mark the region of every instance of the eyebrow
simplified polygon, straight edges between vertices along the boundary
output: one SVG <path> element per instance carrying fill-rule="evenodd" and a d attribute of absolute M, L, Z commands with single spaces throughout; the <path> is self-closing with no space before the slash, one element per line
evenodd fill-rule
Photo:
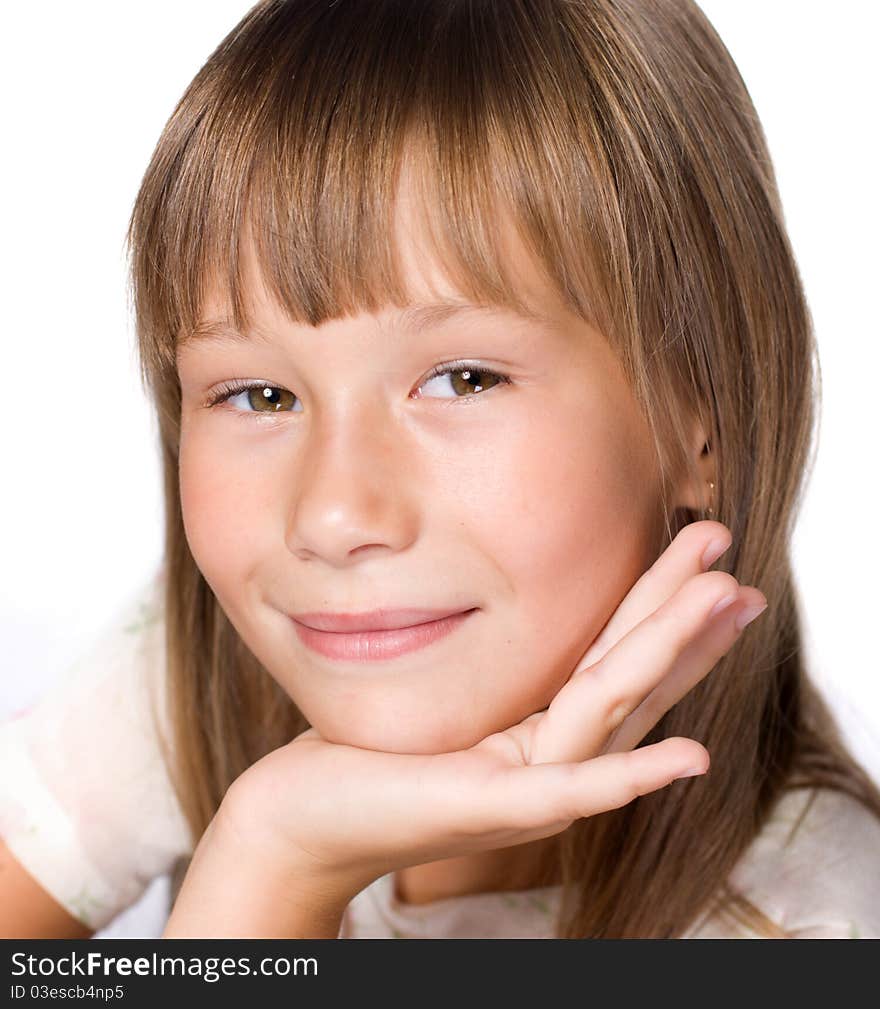
<path fill-rule="evenodd" d="M 392 320 L 392 325 L 413 334 L 418 334 L 439 326 L 456 317 L 493 315 L 500 316 L 513 316 L 521 320 L 546 325 L 553 325 L 553 320 L 548 316 L 526 306 L 517 309 L 500 305 L 482 305 L 449 300 L 432 303 L 411 305 L 399 312 Z M 211 343 L 231 341 L 239 343 L 258 342 L 267 343 L 272 340 L 272 335 L 256 325 L 246 332 L 236 329 L 228 317 L 203 321 L 178 339 L 178 346 L 190 345 L 196 342 Z"/>

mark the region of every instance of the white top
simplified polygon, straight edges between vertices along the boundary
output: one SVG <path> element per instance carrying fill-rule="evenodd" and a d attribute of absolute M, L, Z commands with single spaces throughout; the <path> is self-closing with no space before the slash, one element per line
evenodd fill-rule
<path fill-rule="evenodd" d="M 69 912 L 97 932 L 138 899 L 153 879 L 170 872 L 193 852 L 187 828 L 158 749 L 157 734 L 166 732 L 161 584 L 158 573 L 142 590 L 123 602 L 104 630 L 55 687 L 35 704 L 0 725 L 0 834 L 17 859 Z M 735 868 L 730 881 L 788 933 L 801 938 L 880 938 L 880 822 L 857 802 L 831 790 L 796 789 L 785 794 L 766 825 Z M 411 906 L 396 899 L 393 874 L 387 874 L 358 894 L 345 911 L 340 938 L 442 937 L 553 937 L 553 919 L 561 892 L 558 886 L 515 892 L 475 894 Z M 682 938 L 748 937 L 753 934 L 709 918 L 694 923 Z"/>

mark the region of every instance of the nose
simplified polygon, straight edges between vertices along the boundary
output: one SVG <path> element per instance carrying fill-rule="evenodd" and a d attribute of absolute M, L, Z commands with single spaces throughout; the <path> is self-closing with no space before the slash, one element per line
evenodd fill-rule
<path fill-rule="evenodd" d="M 293 475 L 286 536 L 288 548 L 302 560 L 319 559 L 341 568 L 374 551 L 402 551 L 416 539 L 419 520 L 419 461 L 405 433 L 385 408 L 366 405 L 347 409 L 343 415 L 326 416 L 315 420 L 310 431 L 303 436 L 310 440 Z"/>

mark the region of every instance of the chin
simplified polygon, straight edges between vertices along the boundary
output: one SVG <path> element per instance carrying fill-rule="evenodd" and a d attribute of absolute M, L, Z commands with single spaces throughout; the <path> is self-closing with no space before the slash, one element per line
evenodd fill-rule
<path fill-rule="evenodd" d="M 389 753 L 412 754 L 436 754 L 455 751 L 469 748 L 493 731 L 471 730 L 459 719 L 457 724 L 442 724 L 435 721 L 427 722 L 401 721 L 390 724 L 363 721 L 335 722 L 323 725 L 312 723 L 321 736 L 329 742 Z"/>

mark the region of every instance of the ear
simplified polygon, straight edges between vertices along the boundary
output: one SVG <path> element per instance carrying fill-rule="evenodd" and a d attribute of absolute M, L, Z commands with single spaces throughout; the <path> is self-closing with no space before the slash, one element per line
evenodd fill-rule
<path fill-rule="evenodd" d="M 714 508 L 717 514 L 717 506 L 714 490 L 709 483 L 717 483 L 716 474 L 715 456 L 707 434 L 707 427 L 701 420 L 697 419 L 692 422 L 689 443 L 690 459 L 696 471 L 696 486 L 685 470 L 675 496 L 675 507 L 688 509 L 698 512 L 704 512 L 706 508 Z"/>

